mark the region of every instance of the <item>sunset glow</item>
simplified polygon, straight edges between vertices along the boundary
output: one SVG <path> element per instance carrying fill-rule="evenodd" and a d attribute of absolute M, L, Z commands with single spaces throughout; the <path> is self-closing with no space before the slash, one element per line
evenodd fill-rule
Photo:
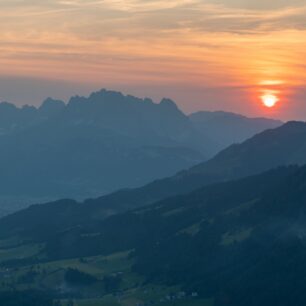
<path fill-rule="evenodd" d="M 67 1 L 22 1 L 2 0 L 0 6 L 1 45 L 0 62 L 1 68 L 0 99 L 21 103 L 38 104 L 43 97 L 54 92 L 56 86 L 59 99 L 74 94 L 84 94 L 102 87 L 121 90 L 134 95 L 151 97 L 157 100 L 165 96 L 173 98 L 183 110 L 190 112 L 200 109 L 216 110 L 220 109 L 238 112 L 253 116 L 263 115 L 263 109 L 252 103 L 249 97 L 257 97 L 261 86 L 280 87 L 289 94 L 293 102 L 290 109 L 280 108 L 275 115 L 280 118 L 297 118 L 301 115 L 300 106 L 306 111 L 304 92 L 306 84 L 306 70 L 303 64 L 306 54 L 306 0 L 299 0 L 292 2 L 277 0 L 270 2 L 258 0 L 250 3 L 242 0 L 214 0 L 202 1 L 196 0 L 146 1 L 142 0 L 96 1 L 75 0 Z M 41 95 L 35 97 L 31 94 L 34 85 L 41 89 Z M 63 91 L 70 83 L 72 88 L 77 88 L 79 92 Z M 273 97 L 267 97 L 265 104 L 274 105 Z M 7 80 L 12 84 L 12 89 L 5 85 Z M 27 82 L 32 85 L 25 86 Z"/>
<path fill-rule="evenodd" d="M 276 96 L 271 94 L 266 94 L 268 95 L 265 95 L 261 97 L 264 105 L 265 106 L 269 108 L 271 108 L 275 106 L 279 100 Z"/>

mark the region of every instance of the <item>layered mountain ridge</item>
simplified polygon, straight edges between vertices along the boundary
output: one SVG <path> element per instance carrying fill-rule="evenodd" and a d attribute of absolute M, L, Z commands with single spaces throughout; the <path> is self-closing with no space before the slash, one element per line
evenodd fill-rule
<path fill-rule="evenodd" d="M 6 218 L 3 222 L 10 224 L 9 229 L 14 232 L 20 225 L 24 230 L 28 227 L 37 229 L 42 225 L 52 232 L 64 230 L 67 226 L 72 227 L 89 223 L 93 225 L 112 215 L 147 206 L 161 200 L 171 197 L 187 194 L 205 186 L 218 183 L 223 183 L 262 173 L 271 169 L 285 166 L 306 164 L 306 122 L 288 122 L 287 124 L 275 129 L 265 131 L 238 145 L 231 146 L 218 154 L 210 160 L 170 177 L 152 182 L 142 187 L 134 189 L 125 189 L 94 199 L 89 199 L 83 202 L 78 202 L 71 200 L 63 200 L 42 205 L 35 205 L 26 210 L 19 212 Z M 56 223 L 49 219 L 50 214 L 55 219 Z"/>
<path fill-rule="evenodd" d="M 208 159 L 216 153 L 220 147 L 218 140 L 211 137 L 209 128 L 197 128 L 191 119 L 181 111 L 171 99 L 163 99 L 158 105 L 148 98 L 142 99 L 103 89 L 86 97 L 74 96 L 66 105 L 63 101 L 47 98 L 40 107 L 26 106 L 20 108 L 8 103 L 0 103 L 0 203 L 3 207 L 2 211 L 9 212 L 15 210 L 15 206 L 22 207 L 35 202 L 43 202 L 67 197 L 81 199 L 103 195 L 122 188 L 135 188 L 154 180 L 172 175 Z M 282 123 L 268 119 L 259 129 L 260 131 Z M 12 210 L 6 203 L 12 203 Z"/>

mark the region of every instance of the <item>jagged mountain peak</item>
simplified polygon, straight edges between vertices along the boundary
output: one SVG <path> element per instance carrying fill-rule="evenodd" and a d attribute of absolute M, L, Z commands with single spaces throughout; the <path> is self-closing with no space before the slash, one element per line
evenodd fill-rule
<path fill-rule="evenodd" d="M 43 102 L 39 108 L 39 111 L 44 114 L 46 114 L 53 115 L 53 114 L 62 110 L 65 108 L 65 103 L 61 100 L 57 100 L 50 97 L 43 101 Z"/>
<path fill-rule="evenodd" d="M 17 109 L 17 107 L 12 103 L 8 103 L 10 102 L 2 101 L 4 102 L 0 102 L 0 111 L 16 111 Z"/>

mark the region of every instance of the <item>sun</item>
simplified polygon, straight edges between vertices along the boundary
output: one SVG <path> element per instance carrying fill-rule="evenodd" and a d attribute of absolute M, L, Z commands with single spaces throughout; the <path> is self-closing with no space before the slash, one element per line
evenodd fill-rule
<path fill-rule="evenodd" d="M 269 107 L 267 108 L 272 108 L 276 105 L 279 100 L 277 96 L 272 94 L 266 94 L 262 96 L 261 97 L 261 98 L 263 102 L 264 106 Z"/>

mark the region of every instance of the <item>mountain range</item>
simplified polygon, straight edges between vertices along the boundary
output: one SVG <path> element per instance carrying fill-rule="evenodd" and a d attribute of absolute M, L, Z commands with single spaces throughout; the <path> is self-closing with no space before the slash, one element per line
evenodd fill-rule
<path fill-rule="evenodd" d="M 305 241 L 306 187 L 306 122 L 289 122 L 277 128 L 266 130 L 239 144 L 233 144 L 210 159 L 170 177 L 158 180 L 136 189 L 124 189 L 101 197 L 80 202 L 73 200 L 63 200 L 33 206 L 0 219 L 0 273 L 21 273 L 20 278 L 12 277 L 5 286 L 12 288 L 25 288 L 23 284 L 28 278 L 32 281 L 27 289 L 51 292 L 55 297 L 102 298 L 106 306 L 110 294 L 120 297 L 115 304 L 122 305 L 119 301 L 145 301 L 151 305 L 169 305 L 165 301 L 172 301 L 173 305 L 235 306 L 304 305 L 306 301 L 304 286 L 306 245 Z M 163 298 L 159 298 L 162 292 L 170 292 Z M 150 298 L 144 294 L 151 289 Z"/>
<path fill-rule="evenodd" d="M 238 114 L 221 111 L 210 112 L 208 111 L 200 111 L 189 115 L 189 117 L 195 127 L 200 131 L 215 141 L 221 150 L 235 143 L 240 143 L 257 134 L 264 130 L 261 128 L 268 129 L 275 128 L 283 124 L 282 122 L 277 120 L 271 121 L 271 119 L 263 118 L 249 118 Z"/>
<path fill-rule="evenodd" d="M 184 292 L 196 292 L 203 298 L 215 300 L 214 305 L 270 305 L 275 302 L 281 305 L 302 305 L 306 300 L 304 288 L 304 278 L 306 267 L 303 259 L 306 253 L 305 240 L 305 232 L 306 168 L 289 167 L 281 168 L 259 175 L 235 181 L 208 186 L 186 195 L 163 200 L 151 206 L 115 216 L 104 221 L 97 227 L 71 228 L 48 237 L 45 252 L 50 260 L 111 254 L 131 250 L 135 263 L 132 270 L 146 278 L 146 282 L 173 286 L 182 286 Z"/>
<path fill-rule="evenodd" d="M 119 189 L 141 186 L 151 181 L 172 175 L 181 170 L 186 169 L 211 157 L 230 142 L 243 139 L 257 132 L 280 125 L 281 121 L 249 119 L 237 115 L 227 114 L 233 120 L 227 123 L 224 118 L 224 130 L 228 130 L 240 121 L 244 121 L 244 128 L 240 137 L 221 139 L 212 127 L 214 119 L 209 120 L 208 124 L 197 125 L 196 114 L 189 117 L 180 110 L 173 101 L 164 98 L 158 105 L 149 99 L 141 99 L 131 96 L 125 96 L 118 92 L 102 90 L 87 97 L 73 96 L 68 103 L 50 98 L 44 101 L 40 107 L 25 106 L 20 108 L 8 103 L 0 103 L 0 194 L 1 210 L 3 214 L 32 203 L 68 197 L 82 199 L 106 194 Z M 254 129 L 254 120 L 258 123 Z M 249 121 L 250 129 L 246 128 Z"/>
<path fill-rule="evenodd" d="M 306 270 L 304 260 L 306 253 L 305 235 L 306 167 L 288 166 L 271 170 L 261 174 L 227 182 L 212 184 L 187 194 L 164 199 L 153 204 L 97 221 L 94 216 L 83 216 L 79 213 L 78 218 L 87 222 L 73 224 L 69 219 L 76 217 L 76 203 L 65 201 L 32 208 L 0 220 L 2 253 L 10 252 L 10 259 L 2 261 L 0 266 L 9 271 L 27 271 L 28 267 L 39 266 L 48 268 L 56 263 L 62 268 L 68 265 L 76 266 L 76 258 L 83 265 L 89 266 L 99 256 L 103 258 L 115 258 L 121 254 L 127 253 L 132 262 L 131 266 L 118 271 L 122 280 L 129 279 L 131 273 L 144 280 L 142 284 L 136 283 L 130 290 L 134 291 L 141 287 L 162 285 L 170 288 L 179 287 L 184 294 L 192 294 L 203 301 L 212 301 L 208 305 L 217 306 L 272 305 L 304 305 L 306 298 L 304 287 L 304 277 Z M 35 252 L 26 252 L 24 257 L 14 253 L 14 250 L 31 250 L 33 244 L 39 246 Z M 88 290 L 89 283 L 79 284 L 74 289 Z M 54 215 L 51 206 L 61 209 L 63 215 Z M 76 277 L 90 279 L 90 274 L 84 276 L 75 270 Z M 34 274 L 51 278 L 47 271 Z M 187 300 L 184 305 L 191 305 Z"/>
<path fill-rule="evenodd" d="M 222 151 L 213 158 L 189 169 L 178 173 L 174 176 L 152 182 L 142 187 L 133 189 L 123 189 L 95 199 L 89 199 L 82 202 L 71 200 L 61 200 L 41 205 L 34 205 L 27 209 L 8 216 L 0 221 L 0 228 L 2 233 L 17 233 L 30 231 L 39 235 L 44 231 L 38 231 L 39 228 L 45 228 L 47 232 L 53 233 L 62 231 L 69 227 L 96 225 L 102 220 L 112 215 L 150 205 L 166 198 L 187 194 L 205 186 L 239 179 L 264 172 L 281 166 L 300 165 L 306 164 L 306 122 L 289 122 L 278 128 L 265 131 L 240 144 L 233 145 Z M 1 227 L 5 223 L 5 228 Z"/>

